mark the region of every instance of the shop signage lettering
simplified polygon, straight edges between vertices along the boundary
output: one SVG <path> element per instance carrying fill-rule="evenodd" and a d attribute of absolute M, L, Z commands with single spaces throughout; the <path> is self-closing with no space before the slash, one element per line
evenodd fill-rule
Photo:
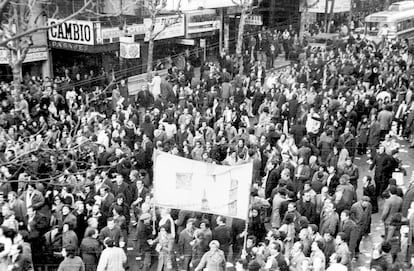
<path fill-rule="evenodd" d="M 251 25 L 255 25 L 259 26 L 263 25 L 263 23 L 262 16 L 260 15 L 251 15 L 246 18 L 246 24 Z"/>
<path fill-rule="evenodd" d="M 35 47 L 29 48 L 29 49 L 23 62 L 23 63 L 27 63 L 39 61 L 43 61 L 48 59 L 48 48 L 44 46 L 40 47 Z M 9 62 L 11 58 L 10 54 L 10 50 L 9 50 L 5 48 L 0 48 L 0 64 L 9 64 Z"/>
<path fill-rule="evenodd" d="M 118 51 L 119 49 L 119 43 L 112 43 L 101 45 L 93 45 L 95 46 L 88 45 L 76 44 L 67 42 L 55 41 L 50 41 L 49 43 L 49 47 L 57 49 L 73 51 L 91 53 L 99 53 L 111 51 Z"/>
<path fill-rule="evenodd" d="M 50 45 L 53 48 L 66 50 L 83 52 L 87 52 L 89 51 L 89 47 L 88 45 L 84 45 L 71 43 L 64 42 L 52 41 Z"/>
<path fill-rule="evenodd" d="M 67 21 L 63 23 L 59 24 L 60 22 L 59 20 L 49 19 L 48 21 L 49 25 L 55 25 L 49 29 L 49 40 L 54 41 L 62 41 L 74 43 L 78 44 L 93 45 L 94 43 L 94 31 L 93 22 L 85 21 Z"/>
<path fill-rule="evenodd" d="M 170 16 L 164 16 L 156 18 L 156 21 L 154 29 L 154 34 L 160 33 L 156 36 L 156 40 L 166 39 L 171 38 L 184 36 L 185 29 L 184 18 L 178 15 L 172 15 Z M 151 26 L 151 18 L 145 18 L 144 23 L 146 30 L 145 42 L 149 40 L 150 31 L 149 30 Z"/>

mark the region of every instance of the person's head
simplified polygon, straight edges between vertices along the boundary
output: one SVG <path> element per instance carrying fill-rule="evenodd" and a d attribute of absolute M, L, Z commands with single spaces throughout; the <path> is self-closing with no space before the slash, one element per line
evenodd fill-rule
<path fill-rule="evenodd" d="M 104 239 L 104 243 L 105 247 L 114 247 L 114 245 L 115 245 L 113 240 L 109 237 L 107 237 Z"/>
<path fill-rule="evenodd" d="M 8 196 L 8 201 L 10 202 L 14 202 L 17 198 L 17 193 L 14 191 L 12 191 L 8 193 L 7 198 Z"/>
<path fill-rule="evenodd" d="M 124 194 L 121 193 L 117 195 L 116 202 L 118 206 L 122 206 L 124 202 Z"/>
<path fill-rule="evenodd" d="M 322 240 L 316 240 L 312 243 L 311 248 L 311 250 L 314 251 L 318 251 L 323 250 L 324 246 L 324 244 Z"/>
<path fill-rule="evenodd" d="M 74 246 L 70 245 L 67 246 L 62 248 L 62 256 L 66 258 L 74 258 L 74 257 L 76 253 L 76 248 Z"/>
<path fill-rule="evenodd" d="M 115 225 L 115 222 L 113 217 L 109 217 L 107 220 L 107 226 L 110 230 L 114 229 Z"/>
<path fill-rule="evenodd" d="M 325 204 L 324 208 L 327 213 L 330 214 L 335 210 L 334 204 L 330 201 L 326 201 Z"/>
<path fill-rule="evenodd" d="M 335 167 L 331 165 L 327 167 L 327 168 L 329 174 L 334 174 L 336 171 Z"/>
<path fill-rule="evenodd" d="M 377 154 L 383 154 L 385 152 L 385 148 L 384 145 L 380 145 L 378 148 L 377 152 L 379 153 Z"/>
<path fill-rule="evenodd" d="M 217 251 L 219 249 L 220 245 L 220 244 L 217 240 L 213 240 L 209 243 L 209 247 L 211 251 Z"/>
<path fill-rule="evenodd" d="M 223 216 L 218 216 L 216 220 L 216 221 L 218 225 L 222 225 L 226 224 L 226 218 Z"/>
<path fill-rule="evenodd" d="M 70 213 L 70 209 L 69 205 L 64 205 L 62 208 L 62 214 L 66 216 L 67 215 Z"/>
<path fill-rule="evenodd" d="M 97 218 L 93 217 L 92 217 L 87 220 L 88 226 L 93 228 L 97 229 L 99 224 L 98 225 L 98 221 Z"/>
<path fill-rule="evenodd" d="M 23 242 L 27 242 L 29 235 L 28 231 L 24 230 L 19 230 L 16 234 L 13 239 L 13 243 L 16 244 L 22 244 Z"/>
<path fill-rule="evenodd" d="M 159 234 L 161 237 L 165 237 L 169 234 L 168 233 L 166 226 L 161 226 L 159 229 Z"/>
<path fill-rule="evenodd" d="M 340 217 L 341 221 L 347 221 L 349 219 L 350 215 L 350 211 L 348 210 L 344 210 L 343 212 L 342 210 Z"/>
<path fill-rule="evenodd" d="M 346 240 L 346 234 L 343 232 L 339 232 L 336 237 L 336 244 L 341 244 L 345 242 Z"/>
<path fill-rule="evenodd" d="M 290 202 L 288 205 L 288 212 L 292 212 L 296 211 L 296 203 L 294 202 Z"/>
<path fill-rule="evenodd" d="M 62 232 L 64 232 L 64 233 L 69 231 L 73 228 L 72 227 L 69 223 L 64 223 L 62 227 Z"/>
<path fill-rule="evenodd" d="M 389 190 L 389 191 L 391 195 L 396 195 L 398 190 L 397 191 L 397 187 L 394 185 L 390 185 Z"/>
<path fill-rule="evenodd" d="M 35 211 L 33 207 L 31 206 L 30 205 L 27 209 L 27 213 L 30 218 L 32 216 L 35 215 Z"/>
<path fill-rule="evenodd" d="M 81 213 L 85 210 L 85 206 L 83 201 L 79 200 L 78 199 L 75 203 L 76 209 L 79 213 Z"/>
<path fill-rule="evenodd" d="M 246 246 L 249 248 L 251 248 L 256 245 L 257 239 L 255 236 L 248 236 L 246 242 Z"/>
<path fill-rule="evenodd" d="M 345 162 L 346 166 L 348 166 L 348 167 L 352 165 L 352 159 L 349 157 L 348 157 Z"/>
<path fill-rule="evenodd" d="M 203 219 L 202 221 L 201 219 L 200 225 L 200 229 L 203 230 L 208 229 L 210 226 L 210 224 L 208 220 L 207 219 Z"/>
<path fill-rule="evenodd" d="M 193 230 L 195 221 L 195 219 L 191 219 L 191 218 L 187 220 L 186 227 L 187 230 Z"/>
<path fill-rule="evenodd" d="M 97 238 L 99 233 L 97 229 L 95 228 L 91 228 L 93 229 L 88 229 L 86 233 L 86 237 L 93 238 L 97 239 L 95 238 Z"/>
<path fill-rule="evenodd" d="M 368 207 L 370 204 L 370 198 L 367 196 L 363 196 L 361 200 L 361 203 L 364 208 Z"/>
<path fill-rule="evenodd" d="M 307 192 L 306 191 L 303 195 L 303 201 L 306 202 L 310 202 L 311 200 L 311 194 Z"/>
<path fill-rule="evenodd" d="M 292 248 L 293 255 L 294 255 L 303 251 L 303 243 L 299 241 L 297 242 L 295 242 Z"/>
<path fill-rule="evenodd" d="M 117 184 L 118 185 L 122 185 L 124 179 L 122 174 L 117 174 L 115 179 Z"/>

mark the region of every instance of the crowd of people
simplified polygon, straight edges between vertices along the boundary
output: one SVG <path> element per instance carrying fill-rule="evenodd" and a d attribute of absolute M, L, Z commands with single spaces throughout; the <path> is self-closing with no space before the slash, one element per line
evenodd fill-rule
<path fill-rule="evenodd" d="M 370 269 L 378 271 L 401 270 L 403 261 L 410 263 L 414 237 L 414 185 L 403 191 L 392 173 L 402 171 L 398 157 L 399 147 L 396 139 L 412 141 L 414 116 L 413 89 L 414 66 L 408 63 L 408 45 L 405 41 L 387 42 L 377 45 L 353 36 L 335 48 L 305 47 L 298 57 L 299 61 L 280 70 L 269 70 L 274 64 L 267 60 L 270 52 L 262 46 L 268 38 L 267 31 L 250 40 L 252 45 L 243 59 L 243 73 L 233 68 L 239 63 L 223 53 L 216 62 L 203 63 L 199 74 L 189 61 L 182 70 L 172 66 L 162 79 L 156 72 L 151 83 L 143 87 L 136 96 L 130 96 L 126 81 L 95 85 L 76 83 L 81 74 L 71 74 L 70 70 L 62 77 L 35 80 L 27 78 L 20 92 L 7 83 L 1 82 L 0 131 L 0 270 L 79 270 L 118 271 L 137 267 L 128 265 L 127 254 L 137 255 L 139 269 L 149 270 L 156 265 L 157 270 L 225 270 L 231 262 L 237 270 L 268 270 L 293 271 L 352 270 L 360 254 L 360 241 L 371 232 L 371 216 L 378 212 L 384 224 L 383 241 L 373 248 Z M 247 229 L 245 221 L 185 210 L 158 209 L 154 204 L 152 186 L 154 149 L 191 159 L 230 166 L 253 162 L 253 172 L 249 218 Z M 358 156 L 368 157 L 374 174 L 363 176 L 353 160 Z M 401 257 L 401 226 L 408 225 L 408 248 Z M 286 29 L 281 44 L 292 41 L 296 35 L 291 29 Z M 134 244 L 133 252 L 126 250 L 132 239 Z M 362 196 L 357 196 L 357 189 L 363 189 Z"/>

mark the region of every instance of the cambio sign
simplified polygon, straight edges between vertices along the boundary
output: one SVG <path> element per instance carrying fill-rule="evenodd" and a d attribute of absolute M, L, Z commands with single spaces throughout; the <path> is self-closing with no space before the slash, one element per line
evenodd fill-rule
<path fill-rule="evenodd" d="M 50 28 L 48 32 L 49 40 L 54 41 L 60 41 L 79 44 L 90 45 L 94 45 L 95 38 L 94 35 L 94 27 L 93 22 L 86 21 L 72 20 L 67 21 L 59 25 L 59 20 L 49 19 L 48 22 L 49 25 L 55 25 Z"/>

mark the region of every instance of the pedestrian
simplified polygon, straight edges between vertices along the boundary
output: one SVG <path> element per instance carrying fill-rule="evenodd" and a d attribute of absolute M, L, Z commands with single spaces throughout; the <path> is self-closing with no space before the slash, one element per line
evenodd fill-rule
<path fill-rule="evenodd" d="M 381 215 L 381 219 L 384 224 L 385 230 L 385 234 L 387 237 L 388 233 L 388 228 L 390 225 L 390 223 L 394 214 L 399 212 L 401 211 L 402 203 L 403 200 L 399 197 L 397 195 L 397 187 L 393 186 L 391 187 L 390 188 L 390 196 L 389 198 L 385 200 L 382 213 Z"/>
<path fill-rule="evenodd" d="M 89 229 L 88 231 L 87 229 L 85 236 L 82 241 L 80 245 L 80 254 L 84 262 L 85 266 L 85 271 L 92 271 L 96 270 L 100 256 L 101 252 L 101 246 L 98 240 L 97 239 L 99 234 L 97 229 Z"/>
<path fill-rule="evenodd" d="M 358 236 L 355 247 L 355 256 L 357 257 L 360 251 L 360 244 L 362 237 L 370 233 L 371 222 L 372 208 L 369 197 L 363 196 L 359 201 L 353 204 L 350 211 L 350 215 L 351 219 L 355 222 L 357 226 L 357 230 L 355 234 Z"/>
<path fill-rule="evenodd" d="M 72 246 L 68 246 L 63 248 L 62 251 L 62 255 L 64 259 L 60 264 L 58 268 L 58 271 L 85 271 L 85 265 L 82 259 L 78 256 L 76 256 L 76 248 Z"/>
<path fill-rule="evenodd" d="M 127 262 L 127 258 L 125 253 L 123 249 L 115 246 L 115 242 L 109 237 L 106 237 L 103 241 L 105 248 L 102 252 L 98 262 L 97 271 L 110 271 L 114 270 L 125 271 L 125 266 Z"/>
<path fill-rule="evenodd" d="M 158 254 L 158 262 L 157 271 L 167 270 L 171 270 L 174 268 L 173 263 L 174 259 L 173 256 L 173 252 L 174 238 L 170 232 L 169 234 L 165 226 L 161 226 L 160 229 L 158 236 L 156 239 L 149 241 L 150 246 L 156 245 L 155 249 Z"/>
<path fill-rule="evenodd" d="M 226 261 L 225 256 L 223 251 L 219 249 L 220 245 L 220 243 L 216 240 L 214 240 L 209 243 L 210 250 L 203 255 L 200 261 L 200 262 L 195 269 L 195 271 L 199 271 L 204 269 L 205 268 L 210 271 L 222 271 L 226 270 Z"/>

